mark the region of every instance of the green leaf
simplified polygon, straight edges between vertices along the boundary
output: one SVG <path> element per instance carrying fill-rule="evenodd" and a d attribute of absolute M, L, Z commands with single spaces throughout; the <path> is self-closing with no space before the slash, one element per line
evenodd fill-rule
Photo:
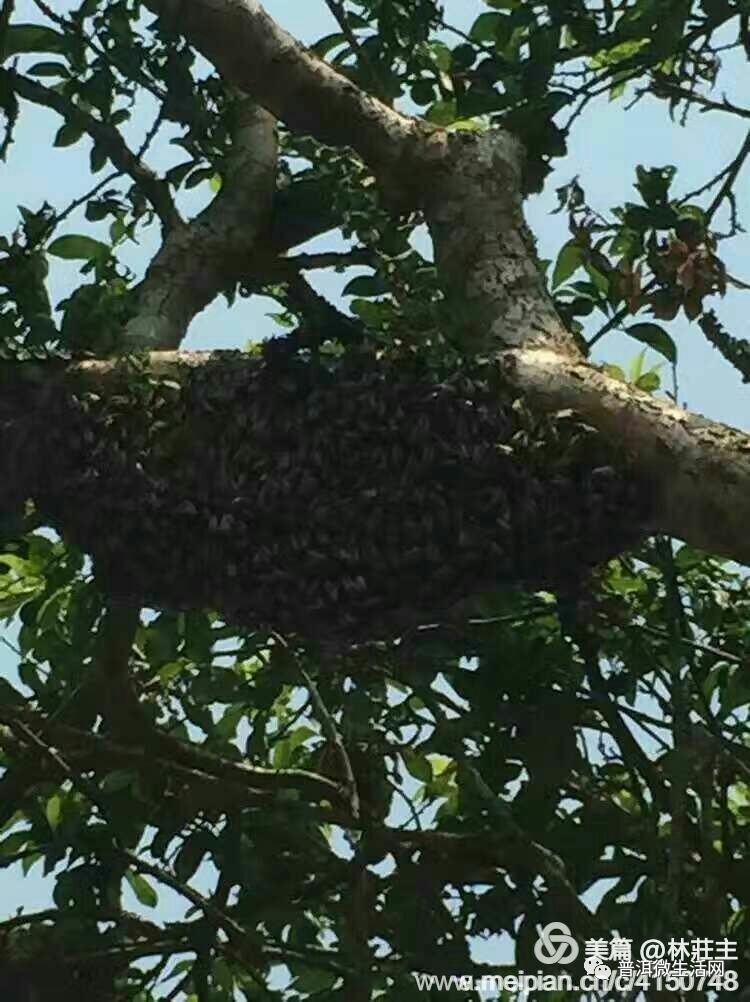
<path fill-rule="evenodd" d="M 452 818 L 457 814 L 459 806 L 459 798 L 457 793 L 451 793 L 440 806 L 435 816 L 435 823 L 438 824 L 443 820 Z"/>
<path fill-rule="evenodd" d="M 453 771 L 456 762 L 453 758 L 437 753 L 433 753 L 428 756 L 432 771 L 435 777 L 439 777 L 449 770 Z"/>
<path fill-rule="evenodd" d="M 424 106 L 432 103 L 435 97 L 435 86 L 432 80 L 423 79 L 418 81 L 411 87 L 411 97 L 416 105 Z"/>
<path fill-rule="evenodd" d="M 125 873 L 125 878 L 133 891 L 138 901 L 146 907 L 154 908 L 158 903 L 158 896 L 156 892 L 143 876 L 132 869 L 128 869 Z"/>
<path fill-rule="evenodd" d="M 485 121 L 472 118 L 465 118 L 456 120 L 446 127 L 452 132 L 458 131 L 477 132 L 484 132 L 491 126 Z"/>
<path fill-rule="evenodd" d="M 110 238 L 113 244 L 117 244 L 124 238 L 129 235 L 130 227 L 120 218 L 116 218 L 110 226 L 109 231 Z"/>
<path fill-rule="evenodd" d="M 288 739 L 284 739 L 277 742 L 273 748 L 272 757 L 272 762 L 275 769 L 283 769 L 289 766 L 291 759 L 292 751 L 290 743 Z"/>
<path fill-rule="evenodd" d="M 213 978 L 217 985 L 222 988 L 226 995 L 227 999 L 235 997 L 233 994 L 234 984 L 234 978 L 231 969 L 227 963 L 223 958 L 218 958 L 213 965 Z"/>
<path fill-rule="evenodd" d="M 323 969 L 310 967 L 306 969 L 294 979 L 293 986 L 295 991 L 308 996 L 315 996 L 331 992 L 338 979 L 338 974 Z"/>
<path fill-rule="evenodd" d="M 451 68 L 453 60 L 453 56 L 449 47 L 445 44 L 441 42 L 434 42 L 429 45 L 429 50 L 436 67 L 443 72 L 448 72 Z"/>
<path fill-rule="evenodd" d="M 28 71 L 28 75 L 39 76 L 47 76 L 66 77 L 70 75 L 69 69 L 64 63 L 48 61 L 42 61 L 33 65 Z"/>
<path fill-rule="evenodd" d="M 486 12 L 480 15 L 474 22 L 469 32 L 470 37 L 475 41 L 480 42 L 494 41 L 495 40 L 498 29 L 502 27 L 505 21 L 505 15 L 497 13 Z"/>
<path fill-rule="evenodd" d="M 106 775 L 101 782 L 101 789 L 108 793 L 115 793 L 133 786 L 137 781 L 137 774 L 131 770 L 121 769 L 112 771 Z"/>
<path fill-rule="evenodd" d="M 408 748 L 404 748 L 401 752 L 406 769 L 413 777 L 425 783 L 431 782 L 433 778 L 433 769 L 429 760 L 424 756 Z"/>
<path fill-rule="evenodd" d="M 0 843 L 0 857 L 12 856 L 24 849 L 30 840 L 30 834 L 28 830 L 15 832 L 4 838 Z"/>
<path fill-rule="evenodd" d="M 708 560 L 708 554 L 701 550 L 694 548 L 688 544 L 684 544 L 679 548 L 675 554 L 675 566 L 682 572 L 686 572 L 699 566 L 703 563 Z"/>
<path fill-rule="evenodd" d="M 646 349 L 642 349 L 632 360 L 628 372 L 628 377 L 631 382 L 635 383 L 641 376 L 643 372 L 643 367 L 645 359 Z"/>
<path fill-rule="evenodd" d="M 664 328 L 657 324 L 651 323 L 639 323 L 626 328 L 626 334 L 647 345 L 665 357 L 670 363 L 675 364 L 677 360 L 677 349 L 674 341 Z"/>
<path fill-rule="evenodd" d="M 653 369 L 642 374 L 635 383 L 637 388 L 645 392 L 652 393 L 659 389 L 661 385 L 661 380 L 657 371 Z"/>
<path fill-rule="evenodd" d="M 295 729 L 289 736 L 289 741 L 291 749 L 293 750 L 300 746 L 311 737 L 317 736 L 317 731 L 310 727 L 303 724 Z"/>
<path fill-rule="evenodd" d="M 177 187 L 181 186 L 186 176 L 194 169 L 194 161 L 189 161 L 177 165 L 166 172 L 165 177 L 169 183 Z"/>
<path fill-rule="evenodd" d="M 389 319 L 391 315 L 391 310 L 387 303 L 381 302 L 372 302 L 366 299 L 359 297 L 353 300 L 350 308 L 352 313 L 358 316 L 367 324 L 376 328 L 384 321 Z"/>
<path fill-rule="evenodd" d="M 598 52 L 590 57 L 589 61 L 592 68 L 598 69 L 606 66 L 610 66 L 631 57 L 642 48 L 648 44 L 648 38 L 638 38 L 640 39 L 629 40 L 621 43 L 608 49 Z"/>
<path fill-rule="evenodd" d="M 108 160 L 106 152 L 98 145 L 95 142 L 90 151 L 90 167 L 93 174 L 98 173 L 106 164 Z"/>
<path fill-rule="evenodd" d="M 165 684 L 183 672 L 188 667 L 190 663 L 184 660 L 171 661 L 165 664 L 159 669 L 158 676 L 160 681 Z"/>
<path fill-rule="evenodd" d="M 603 371 L 612 378 L 616 379 L 623 382 L 627 381 L 624 370 L 620 366 L 613 364 L 607 363 L 602 366 Z"/>
<path fill-rule="evenodd" d="M 26 876 L 37 861 L 38 862 L 44 858 L 44 854 L 41 852 L 36 852 L 24 857 L 21 864 L 23 875 Z"/>
<path fill-rule="evenodd" d="M 64 36 L 53 29 L 45 26 L 32 24 L 11 24 L 4 33 L 2 57 L 6 59 L 14 55 L 31 52 L 41 51 L 61 53 L 65 52 L 66 40 Z"/>
<path fill-rule="evenodd" d="M 185 181 L 185 189 L 191 189 L 208 180 L 211 185 L 216 173 L 213 168 L 209 167 L 207 168 L 200 168 L 191 173 Z"/>
<path fill-rule="evenodd" d="M 452 61 L 453 65 L 463 68 L 467 68 L 472 66 L 476 60 L 477 56 L 477 48 L 473 45 L 464 43 L 459 45 L 453 50 L 452 57 Z"/>
<path fill-rule="evenodd" d="M 452 100 L 441 100 L 435 102 L 425 116 L 427 120 L 437 125 L 447 126 L 457 119 L 456 102 Z"/>
<path fill-rule="evenodd" d="M 204 831 L 197 831 L 186 839 L 176 858 L 174 866 L 175 872 L 180 881 L 187 883 L 199 867 L 203 858 L 208 851 L 212 840 L 210 834 Z"/>
<path fill-rule="evenodd" d="M 626 76 L 613 84 L 608 91 L 608 101 L 613 102 L 619 98 L 626 91 L 628 80 Z"/>
<path fill-rule="evenodd" d="M 79 234 L 58 237 L 48 248 L 48 253 L 59 258 L 69 260 L 89 260 L 106 258 L 110 252 L 109 246 L 88 236 Z"/>
<path fill-rule="evenodd" d="M 343 45 L 347 45 L 347 39 L 344 34 L 337 32 L 323 37 L 311 47 L 311 51 L 322 59 L 339 46 Z"/>
<path fill-rule="evenodd" d="M 86 131 L 77 124 L 70 122 L 66 122 L 59 129 L 55 137 L 53 145 L 58 148 L 66 148 L 73 145 L 79 141 Z"/>
<path fill-rule="evenodd" d="M 354 278 L 347 284 L 343 291 L 342 295 L 365 296 L 375 296 L 387 294 L 390 290 L 389 284 L 379 275 L 362 275 Z"/>
<path fill-rule="evenodd" d="M 45 808 L 45 816 L 50 827 L 54 832 L 59 825 L 61 819 L 62 803 L 61 798 L 57 793 L 47 801 Z"/>
<path fill-rule="evenodd" d="M 637 181 L 636 186 L 641 194 L 646 205 L 657 208 L 667 203 L 669 188 L 675 176 L 677 170 L 674 165 L 668 165 L 664 167 L 647 169 L 639 164 L 636 168 Z"/>
<path fill-rule="evenodd" d="M 561 249 L 557 258 L 552 277 L 552 290 L 556 289 L 569 278 L 585 263 L 585 252 L 583 247 L 573 241 L 568 241 Z"/>

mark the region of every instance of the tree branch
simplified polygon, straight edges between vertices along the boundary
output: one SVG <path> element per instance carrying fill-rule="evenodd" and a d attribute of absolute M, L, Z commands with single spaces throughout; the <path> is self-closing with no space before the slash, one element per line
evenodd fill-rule
<path fill-rule="evenodd" d="M 382 91 L 382 84 L 377 67 L 362 48 L 357 37 L 350 24 L 343 4 L 338 0 L 325 0 L 327 6 L 361 65 L 365 67 L 372 86 L 376 91 Z"/>
<path fill-rule="evenodd" d="M 350 865 L 352 873 L 349 883 L 349 923 L 344 940 L 350 947 L 354 960 L 354 976 L 346 981 L 345 989 L 352 1002 L 369 1002 L 372 990 L 370 971 L 371 959 L 369 945 L 371 919 L 369 901 L 370 876 L 362 850 L 364 844 L 360 841 Z M 338 726 L 321 695 L 317 686 L 310 673 L 302 668 L 301 673 L 320 721 L 322 729 L 338 760 L 338 771 L 342 771 L 349 800 L 349 809 L 355 824 L 360 825 L 362 815 L 359 785 L 351 759 Z"/>
<path fill-rule="evenodd" d="M 194 219 L 171 233 L 156 256 L 137 290 L 137 315 L 127 325 L 124 336 L 127 349 L 174 348 L 179 345 L 192 319 L 221 292 L 233 287 L 242 275 L 244 264 L 268 223 L 276 183 L 277 139 L 274 119 L 246 97 L 236 96 L 236 119 L 233 147 L 227 159 L 222 188 L 209 206 Z"/>
<path fill-rule="evenodd" d="M 584 363 L 544 350 L 523 349 L 504 353 L 508 378 L 542 409 L 573 408 L 612 442 L 620 442 L 633 457 L 638 469 L 653 485 L 653 512 L 649 530 L 676 536 L 697 548 L 750 564 L 750 549 L 745 528 L 750 517 L 750 440 L 741 431 L 684 410 L 675 404 L 638 391 Z"/>
<path fill-rule="evenodd" d="M 56 112 L 66 120 L 74 123 L 84 130 L 105 153 L 114 166 L 129 176 L 152 205 L 162 224 L 165 233 L 169 233 L 181 224 L 181 219 L 172 200 L 168 184 L 162 180 L 135 154 L 131 151 L 116 128 L 108 123 L 100 121 L 58 92 L 26 77 L 11 69 L 3 69 L 13 90 L 21 97 L 35 104 L 46 107 Z"/>
<path fill-rule="evenodd" d="M 706 215 L 708 220 L 712 220 L 724 200 L 729 197 L 741 170 L 750 154 L 750 130 L 749 130 L 738 153 L 726 169 L 726 177 L 708 209 Z"/>
<path fill-rule="evenodd" d="M 20 722 L 32 727 L 52 745 L 64 748 L 71 757 L 77 752 L 85 756 L 88 768 L 109 768 L 113 765 L 152 771 L 157 764 L 185 782 L 219 779 L 235 786 L 234 798 L 240 790 L 257 794 L 294 788 L 314 802 L 326 800 L 335 805 L 348 803 L 337 782 L 307 770 L 293 769 L 274 770 L 220 757 L 195 746 L 154 731 L 148 745 L 140 743 L 124 744 L 56 722 L 34 711 L 18 707 L 0 706 L 0 722 L 10 727 Z"/>
<path fill-rule="evenodd" d="M 301 674 L 309 691 L 312 702 L 317 711 L 324 734 L 338 756 L 341 769 L 343 773 L 349 796 L 351 813 L 355 821 L 359 821 L 361 812 L 360 807 L 360 797 L 356 778 L 349 755 L 337 725 L 320 694 L 316 684 L 308 672 L 302 668 Z"/>
<path fill-rule="evenodd" d="M 129 671 L 131 651 L 136 631 L 140 623 L 140 609 L 113 605 L 105 611 L 97 629 L 92 676 L 86 686 L 92 704 L 100 709 L 110 730 L 118 737 L 126 736 L 131 740 L 148 732 L 149 728 L 144 712 L 133 687 Z"/>
<path fill-rule="evenodd" d="M 392 172 L 404 155 L 406 145 L 420 130 L 415 121 L 400 114 L 364 92 L 302 46 L 272 19 L 257 0 L 192 0 L 188 5 L 180 0 L 146 0 L 146 6 L 159 16 L 165 25 L 186 36 L 197 49 L 212 62 L 229 83 L 241 88 L 276 117 L 298 132 L 313 135 L 322 142 L 336 146 L 352 146 L 373 169 Z"/>
<path fill-rule="evenodd" d="M 719 102 L 706 97 L 686 87 L 682 87 L 678 83 L 666 78 L 661 75 L 657 75 L 657 85 L 660 90 L 664 90 L 673 95 L 681 98 L 690 104 L 696 104 L 704 111 L 720 111 L 744 118 L 750 118 L 750 109 L 735 105 L 725 97 Z"/>
<path fill-rule="evenodd" d="M 448 336 L 462 348 L 478 354 L 499 345 L 544 344 L 568 352 L 575 351 L 573 340 L 562 324 L 543 283 L 532 242 L 522 217 L 521 181 L 524 152 L 521 143 L 501 129 L 482 135 L 454 134 L 402 115 L 363 91 L 305 49 L 271 19 L 257 0 L 193 0 L 188 7 L 179 0 L 147 0 L 147 5 L 192 42 L 232 84 L 243 88 L 293 130 L 311 134 L 321 142 L 355 149 L 378 178 L 391 206 L 400 209 L 422 207 L 435 245 L 436 262 L 448 300 L 445 326 Z"/>
<path fill-rule="evenodd" d="M 595 917 L 580 900 L 557 856 L 530 838 L 512 819 L 512 804 L 500 819 L 498 816 L 493 831 L 469 834 L 429 830 L 423 831 L 395 831 L 383 828 L 373 833 L 373 844 L 412 852 L 419 851 L 434 864 L 441 862 L 448 866 L 447 880 L 456 883 L 492 882 L 491 875 L 499 869 L 516 868 L 528 873 L 541 874 L 571 925 L 579 936 L 596 935 L 599 927 Z M 498 802 L 490 790 L 492 805 Z"/>

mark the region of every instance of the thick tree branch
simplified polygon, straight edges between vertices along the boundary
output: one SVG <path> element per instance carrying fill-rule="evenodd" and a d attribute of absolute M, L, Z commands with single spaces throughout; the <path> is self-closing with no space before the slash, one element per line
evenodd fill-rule
<path fill-rule="evenodd" d="M 136 631 L 140 622 L 140 609 L 112 605 L 104 614 L 97 630 L 92 677 L 87 684 L 92 705 L 100 709 L 110 730 L 117 736 L 126 736 L 132 739 L 148 731 L 148 724 L 132 684 L 129 672 L 131 651 Z"/>
<path fill-rule="evenodd" d="M 234 145 L 228 158 L 222 188 L 210 205 L 193 220 L 170 233 L 148 270 L 145 278 L 137 290 L 137 314 L 126 327 L 124 338 L 127 350 L 149 348 L 175 348 L 180 344 L 192 319 L 220 293 L 233 287 L 242 275 L 245 263 L 268 224 L 276 181 L 277 139 L 274 119 L 246 97 L 237 97 Z"/>
<path fill-rule="evenodd" d="M 391 171 L 404 156 L 404 144 L 417 135 L 419 128 L 415 121 L 394 111 L 361 90 L 302 46 L 270 17 L 257 0 L 146 0 L 146 5 L 176 31 L 186 36 L 217 68 L 227 82 L 243 89 L 269 111 L 295 131 L 313 135 L 321 141 L 334 146 L 352 146 L 374 169 Z"/>
<path fill-rule="evenodd" d="M 546 409 L 573 408 L 614 443 L 618 441 L 633 455 L 639 470 L 651 480 L 655 491 L 652 530 L 684 539 L 696 548 L 750 564 L 750 546 L 745 528 L 750 518 L 750 439 L 741 431 L 684 410 L 669 401 L 657 399 L 605 374 L 584 363 L 548 351 L 523 349 L 504 353 L 509 377 L 528 397 L 531 402 Z"/>
<path fill-rule="evenodd" d="M 573 354 L 576 350 L 570 334 L 564 328 L 545 287 L 537 263 L 533 238 L 523 219 L 521 185 L 525 153 L 520 142 L 504 130 L 495 130 L 483 134 L 439 133 L 430 138 L 429 158 L 439 155 L 439 163 L 433 166 L 427 156 L 422 166 L 424 212 L 433 239 L 438 270 L 447 300 L 444 328 L 449 337 L 470 354 L 483 353 L 501 346 L 542 345 Z"/>
<path fill-rule="evenodd" d="M 521 180 L 524 151 L 519 142 L 500 129 L 483 135 L 454 134 L 406 117 L 356 87 L 350 80 L 307 51 L 271 19 L 257 0 L 194 0 L 187 6 L 179 0 L 148 0 L 148 6 L 187 37 L 217 68 L 229 83 L 241 87 L 293 130 L 308 133 L 324 143 L 354 148 L 378 178 L 385 196 L 393 207 L 423 208 L 435 246 L 436 261 L 448 300 L 445 327 L 450 338 L 475 354 L 503 345 L 543 344 L 574 352 L 572 339 L 560 322 L 540 275 L 531 238 L 522 217 Z"/>

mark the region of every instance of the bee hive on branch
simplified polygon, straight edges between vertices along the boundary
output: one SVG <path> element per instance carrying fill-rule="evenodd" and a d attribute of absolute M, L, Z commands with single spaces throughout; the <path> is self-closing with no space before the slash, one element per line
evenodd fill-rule
<path fill-rule="evenodd" d="M 262 358 L 239 353 L 174 356 L 167 375 L 156 363 L 134 360 L 91 364 L 45 382 L 34 410 L 34 469 L 6 468 L 23 424 L 29 441 L 29 403 L 15 419 L 0 415 L 6 482 L 17 478 L 47 520 L 93 556 L 99 582 L 114 597 L 164 609 L 213 608 L 230 622 L 347 643 L 394 634 L 418 622 L 435 620 L 467 596 L 506 585 L 532 589 L 573 587 L 588 570 L 641 539 L 647 493 L 596 432 L 571 413 L 533 415 L 515 398 L 493 361 L 468 362 L 440 371 L 414 352 L 386 358 L 362 348 L 336 358 L 267 351 Z M 95 365 L 110 366 L 105 381 Z"/>

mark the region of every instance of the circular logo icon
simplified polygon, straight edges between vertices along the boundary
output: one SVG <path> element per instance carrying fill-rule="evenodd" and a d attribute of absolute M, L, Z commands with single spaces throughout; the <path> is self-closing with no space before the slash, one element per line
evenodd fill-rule
<path fill-rule="evenodd" d="M 535 956 L 540 963 L 547 964 L 568 964 L 573 962 L 579 954 L 579 947 L 572 935 L 568 926 L 561 922 L 553 922 L 538 928 L 538 938 L 534 948 Z"/>
<path fill-rule="evenodd" d="M 602 962 L 600 957 L 593 956 L 585 958 L 583 966 L 587 974 L 593 974 L 596 969 Z"/>
<path fill-rule="evenodd" d="M 607 980 L 611 976 L 612 972 L 611 968 L 606 964 L 600 963 L 595 969 L 593 973 L 596 978 L 602 980 Z"/>

